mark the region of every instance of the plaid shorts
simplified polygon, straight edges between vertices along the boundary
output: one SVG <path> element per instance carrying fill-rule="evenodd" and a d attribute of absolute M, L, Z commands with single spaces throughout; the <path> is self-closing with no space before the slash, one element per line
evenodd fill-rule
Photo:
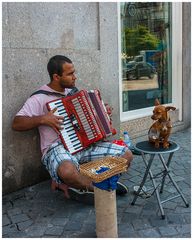
<path fill-rule="evenodd" d="M 117 145 L 110 142 L 98 142 L 92 145 L 88 148 L 81 151 L 75 154 L 71 155 L 64 147 L 61 142 L 56 142 L 50 146 L 48 150 L 42 159 L 42 162 L 48 171 L 52 179 L 56 181 L 58 183 L 62 183 L 62 182 L 57 173 L 58 166 L 64 161 L 71 161 L 77 168 L 79 171 L 79 164 L 80 164 L 94 160 L 100 158 L 107 156 L 122 156 L 129 149 L 126 147 Z"/>

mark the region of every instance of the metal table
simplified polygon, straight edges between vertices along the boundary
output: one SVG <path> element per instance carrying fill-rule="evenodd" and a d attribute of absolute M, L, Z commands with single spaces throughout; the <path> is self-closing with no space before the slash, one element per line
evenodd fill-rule
<path fill-rule="evenodd" d="M 153 144 L 148 141 L 141 141 L 143 142 L 138 142 L 135 147 L 137 150 L 141 152 L 143 160 L 146 166 L 146 168 L 144 176 L 142 181 L 131 204 L 134 205 L 144 185 L 149 174 L 150 178 L 152 181 L 154 191 L 156 194 L 156 196 L 161 214 L 162 219 L 165 219 L 165 216 L 162 204 L 175 198 L 180 197 L 181 197 L 187 207 L 189 207 L 189 205 L 183 194 L 174 180 L 171 175 L 169 168 L 173 155 L 175 151 L 179 150 L 179 146 L 177 143 L 170 141 L 170 145 L 169 148 L 165 149 L 162 146 L 158 148 L 155 148 Z M 155 177 L 151 169 L 151 166 L 153 162 L 155 155 L 158 155 L 161 162 L 163 166 L 163 171 L 161 172 L 163 175 L 162 177 L 160 191 L 158 189 L 159 184 L 155 181 Z M 163 191 L 166 176 L 168 176 L 171 182 L 179 194 L 162 201 L 161 201 L 160 197 L 160 193 L 164 192 Z M 169 153 L 169 156 L 167 160 L 164 159 L 163 155 Z M 149 160 L 145 159 L 148 153 L 150 155 Z"/>

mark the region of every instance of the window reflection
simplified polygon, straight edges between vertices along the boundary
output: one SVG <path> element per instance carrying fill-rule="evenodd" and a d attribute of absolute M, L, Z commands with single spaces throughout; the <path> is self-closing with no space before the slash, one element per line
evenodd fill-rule
<path fill-rule="evenodd" d="M 162 104 L 167 103 L 171 101 L 171 62 L 170 58 L 171 54 L 170 37 L 171 39 L 170 32 L 171 27 L 170 24 L 170 7 L 171 3 L 160 3 L 153 2 L 149 3 L 135 2 L 130 3 L 121 3 L 121 26 L 122 52 L 121 56 L 122 62 L 122 79 L 123 101 L 123 111 L 133 110 L 151 106 L 153 106 L 155 98 L 159 98 Z"/>

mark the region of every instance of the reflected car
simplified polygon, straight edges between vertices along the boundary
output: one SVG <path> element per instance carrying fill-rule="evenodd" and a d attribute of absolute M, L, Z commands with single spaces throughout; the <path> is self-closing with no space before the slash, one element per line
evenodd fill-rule
<path fill-rule="evenodd" d="M 147 77 L 151 79 L 153 78 L 156 73 L 156 69 L 150 64 L 145 62 L 137 62 L 139 63 L 135 63 L 134 66 L 129 68 L 126 72 L 126 76 L 127 80 L 133 80 L 140 79 L 142 77 Z"/>

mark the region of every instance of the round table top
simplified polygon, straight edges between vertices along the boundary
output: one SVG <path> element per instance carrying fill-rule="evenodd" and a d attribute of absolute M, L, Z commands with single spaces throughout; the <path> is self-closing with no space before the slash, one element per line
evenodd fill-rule
<path fill-rule="evenodd" d="M 143 141 L 136 143 L 135 147 L 138 151 L 151 154 L 156 154 L 169 153 L 174 152 L 178 150 L 180 148 L 178 144 L 172 141 L 169 141 L 170 145 L 169 148 L 163 148 L 163 146 L 161 143 L 159 148 L 155 148 L 155 144 L 154 143 L 150 143 L 150 142 L 146 140 L 147 141 Z"/>

